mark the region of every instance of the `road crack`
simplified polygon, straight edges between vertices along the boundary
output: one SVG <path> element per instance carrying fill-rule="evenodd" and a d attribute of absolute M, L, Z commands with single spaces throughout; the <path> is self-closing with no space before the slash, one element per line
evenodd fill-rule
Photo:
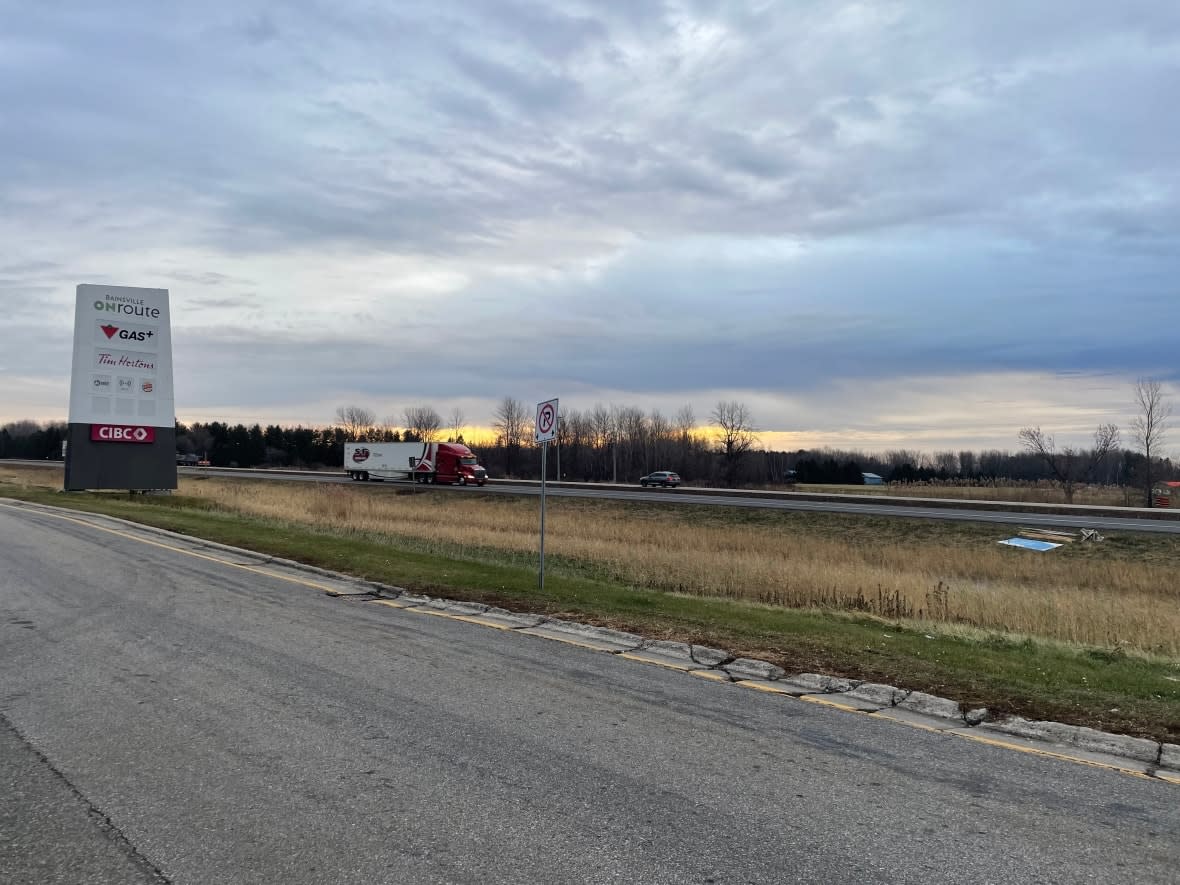
<path fill-rule="evenodd" d="M 24 735 L 21 731 L 4 713 L 0 711 L 0 725 L 14 735 L 58 781 L 64 785 L 107 839 L 129 858 L 131 862 L 162 885 L 171 885 L 171 880 L 132 843 L 110 817 L 89 800 L 51 760 Z"/>

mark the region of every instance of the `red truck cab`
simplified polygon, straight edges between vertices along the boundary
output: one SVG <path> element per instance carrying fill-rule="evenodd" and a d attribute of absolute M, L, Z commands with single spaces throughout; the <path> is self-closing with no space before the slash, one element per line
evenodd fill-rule
<path fill-rule="evenodd" d="M 448 484 L 473 484 L 481 486 L 487 482 L 487 470 L 478 463 L 476 457 L 467 446 L 457 443 L 429 443 L 425 445 L 423 455 L 414 468 L 415 479 L 421 482 L 432 482 Z"/>

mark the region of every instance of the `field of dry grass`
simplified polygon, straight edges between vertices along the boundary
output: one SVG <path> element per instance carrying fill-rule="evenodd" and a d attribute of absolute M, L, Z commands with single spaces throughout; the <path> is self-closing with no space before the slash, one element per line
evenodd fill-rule
<path fill-rule="evenodd" d="M 933 628 L 955 625 L 1039 636 L 1077 644 L 1126 647 L 1180 658 L 1180 541 L 1165 537 L 1117 536 L 1097 545 L 1074 545 L 1044 555 L 997 545 L 1011 531 L 993 526 L 968 526 L 927 521 L 641 505 L 553 498 L 547 513 L 546 551 L 556 564 L 647 588 L 704 596 L 737 598 L 777 606 L 847 609 L 930 622 Z M 477 559 L 489 555 L 519 556 L 535 552 L 538 540 L 538 511 L 535 499 L 423 493 L 392 494 L 386 488 L 208 481 L 183 481 L 181 492 L 233 512 L 402 543 L 408 539 L 430 551 Z"/>

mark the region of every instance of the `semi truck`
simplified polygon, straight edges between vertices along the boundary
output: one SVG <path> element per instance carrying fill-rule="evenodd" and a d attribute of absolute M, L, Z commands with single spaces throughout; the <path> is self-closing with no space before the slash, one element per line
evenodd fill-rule
<path fill-rule="evenodd" d="M 457 443 L 431 443 L 409 442 L 381 443 L 347 442 L 344 446 L 345 473 L 353 480 L 408 481 L 431 483 L 484 485 L 487 480 L 487 472 L 467 446 Z"/>

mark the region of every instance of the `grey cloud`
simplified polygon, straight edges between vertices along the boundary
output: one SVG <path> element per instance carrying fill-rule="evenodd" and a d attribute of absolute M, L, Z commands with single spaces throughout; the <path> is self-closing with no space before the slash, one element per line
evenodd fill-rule
<path fill-rule="evenodd" d="M 1180 180 L 1173 161 L 1180 123 L 1167 101 L 1177 93 L 1180 9 L 1157 3 L 1003 3 L 942 10 L 880 4 L 783 7 L 740 3 L 440 3 L 362 6 L 302 0 L 259 14 L 214 1 L 163 16 L 150 5 L 106 4 L 102 10 L 29 3 L 7 21 L 0 71 L 0 233 L 51 259 L 11 257 L 0 269 L 0 300 L 60 291 L 69 267 L 104 268 L 105 255 L 171 247 L 211 255 L 204 265 L 153 263 L 197 305 L 221 310 L 277 285 L 260 274 L 219 270 L 236 262 L 317 255 L 349 272 L 339 255 L 406 254 L 472 274 L 475 283 L 450 297 L 476 313 L 478 334 L 435 321 L 390 333 L 390 348 L 350 339 L 300 340 L 296 354 L 261 333 L 255 349 L 223 330 L 194 330 L 177 348 L 195 399 L 242 395 L 296 397 L 289 378 L 307 371 L 315 390 L 379 389 L 416 360 L 442 360 L 438 394 L 504 396 L 551 366 L 571 386 L 678 390 L 816 385 L 835 375 L 885 377 L 1007 368 L 1149 371 L 1176 363 L 1166 329 L 1176 326 Z M 780 260 L 758 254 L 760 243 L 803 243 L 805 252 Z M 1149 328 L 1110 318 L 1152 316 Z"/>
<path fill-rule="evenodd" d="M 249 43 L 256 45 L 261 45 L 276 40 L 281 34 L 278 26 L 271 15 L 265 12 L 261 12 L 254 15 L 241 24 L 241 31 Z"/>
<path fill-rule="evenodd" d="M 580 86 L 573 80 L 534 62 L 523 68 L 463 50 L 457 50 L 450 55 L 456 67 L 467 76 L 472 86 L 506 100 L 519 110 L 531 114 L 549 114 L 559 111 L 575 111 L 575 105 L 581 94 Z"/>
<path fill-rule="evenodd" d="M 796 167 L 791 158 L 793 152 L 788 145 L 761 140 L 748 133 L 730 130 L 700 133 L 701 141 L 709 157 L 719 170 L 734 170 L 756 178 L 772 181 L 780 180 Z"/>
<path fill-rule="evenodd" d="M 1174 122 L 1121 97 L 1119 82 L 1143 96 L 1169 94 L 1166 68 L 1136 72 L 1133 52 L 1093 69 L 1094 84 L 1111 92 L 1100 118 L 1069 87 L 1070 72 L 1055 60 L 1044 76 L 997 88 L 973 39 L 955 23 L 933 22 L 955 36 L 945 51 L 957 54 L 948 74 L 906 51 L 935 25 L 900 32 L 896 73 L 882 67 L 883 37 L 867 29 L 850 34 L 874 50 L 823 60 L 802 79 L 791 78 L 802 62 L 778 66 L 791 43 L 807 45 L 809 27 L 825 41 L 827 23 L 814 14 L 790 28 L 782 17 L 753 16 L 726 6 L 695 7 L 736 30 L 747 43 L 746 53 L 660 83 L 629 80 L 626 68 L 601 84 L 581 77 L 575 59 L 592 47 L 605 53 L 629 31 L 616 17 L 584 21 L 586 15 L 522 5 L 504 27 L 522 37 L 569 29 L 557 49 L 531 57 L 479 42 L 472 27 L 455 43 L 419 12 L 375 16 L 371 33 L 395 34 L 413 67 L 339 59 L 312 78 L 299 60 L 310 51 L 298 35 L 318 26 L 328 47 L 372 37 L 325 6 L 304 4 L 288 11 L 270 81 L 255 79 L 230 50 L 215 54 L 213 66 L 180 27 L 149 51 L 124 52 L 136 42 L 95 19 L 64 29 L 66 45 L 99 44 L 99 55 L 118 56 L 78 89 L 74 71 L 38 71 L 38 88 L 4 96 L 30 117 L 33 102 L 50 105 L 49 119 L 8 142 L 9 161 L 31 181 L 68 180 L 139 190 L 147 176 L 164 176 L 169 201 L 189 212 L 216 212 L 208 221 L 210 240 L 230 248 L 266 248 L 288 236 L 302 241 L 345 238 L 453 248 L 456 223 L 478 235 L 507 218 L 543 217 L 556 198 L 570 213 L 604 217 L 649 236 L 705 230 L 828 236 L 968 216 L 987 226 L 1007 214 L 1023 227 L 1027 214 L 1132 230 L 1113 207 L 1087 211 L 1095 158 L 1139 155 L 1143 174 L 1167 182 Z M 485 137 L 512 158 L 524 177 L 506 182 L 482 166 Z M 195 107 L 178 100 L 181 85 L 199 75 L 212 94 Z M 939 107 L 933 95 L 955 83 L 971 99 L 963 109 Z M 89 132 L 84 153 L 74 132 L 89 109 L 113 120 Z M 1106 38 L 1077 25 L 1052 40 L 1085 47 Z M 848 143 L 842 120 L 880 127 L 864 144 Z M 466 131 L 431 132 L 427 121 L 440 110 Z M 1016 40 L 1005 64 L 1019 65 L 1037 49 Z M 753 176 L 763 187 L 754 193 L 729 173 Z M 299 126 L 307 105 L 317 108 L 311 132 Z M 332 150 L 314 143 L 314 133 L 336 133 Z M 765 130 L 767 124 L 793 123 L 790 136 Z M 847 75 L 859 65 L 874 74 L 862 82 Z M 769 104 L 771 93 L 792 96 L 785 108 Z M 421 166 L 437 170 L 428 183 L 416 181 Z M 374 93 L 361 104 L 346 96 L 358 89 Z M 448 16 L 459 21 L 466 7 L 448 3 Z M 331 99 L 314 99 L 325 86 L 340 86 Z M 414 237 L 386 220 L 405 217 Z M 467 75 L 458 81 L 445 73 L 452 63 Z M 50 40 L 47 22 L 34 29 L 40 41 Z M 1039 192 L 1043 204 L 1024 210 L 1028 197 Z M 1100 22 L 1129 29 L 1118 16 Z M 652 56 L 672 51 L 656 41 Z M 726 113 L 724 129 L 708 121 Z M 1070 63 L 1085 72 L 1085 55 Z M 1065 139 L 1039 136 L 1058 129 Z M 480 21 L 493 14 L 479 5 Z M 460 214 L 439 208 L 464 205 Z"/>
<path fill-rule="evenodd" d="M 480 14 L 484 26 L 499 40 L 518 41 L 547 59 L 560 62 L 565 61 L 583 51 L 601 44 L 610 35 L 605 24 L 591 15 L 565 11 L 553 4 L 518 2 L 514 0 L 479 0 L 470 5 Z"/>

